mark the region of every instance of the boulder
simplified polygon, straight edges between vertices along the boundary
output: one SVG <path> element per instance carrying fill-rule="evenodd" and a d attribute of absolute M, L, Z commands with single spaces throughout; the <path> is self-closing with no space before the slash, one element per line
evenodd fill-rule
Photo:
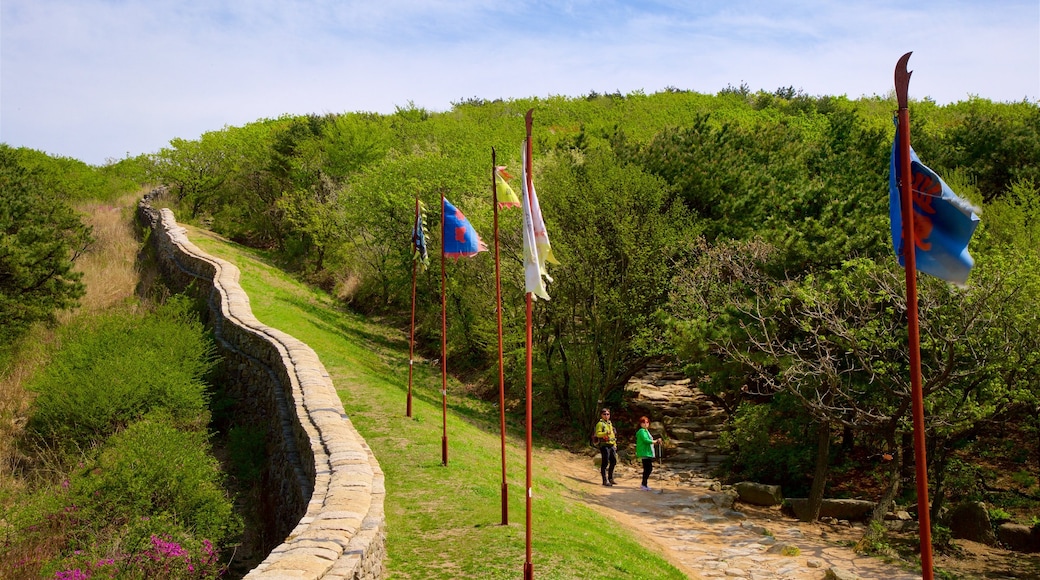
<path fill-rule="evenodd" d="M 768 506 L 780 505 L 783 501 L 783 498 L 780 486 L 763 484 L 751 482 L 741 482 L 734 485 L 738 495 L 739 501 L 753 505 Z"/>
<path fill-rule="evenodd" d="M 1035 526 L 1031 527 L 1020 524 L 1008 523 L 1004 523 L 997 528 L 996 534 L 1000 542 L 1009 549 L 1015 551 L 1020 552 L 1033 553 L 1040 552 L 1040 527 Z"/>
<path fill-rule="evenodd" d="M 824 580 L 860 580 L 860 577 L 853 573 L 842 568 L 832 567 L 825 572 Z"/>
<path fill-rule="evenodd" d="M 948 522 L 953 538 L 968 540 L 992 546 L 997 546 L 997 540 L 985 505 L 980 502 L 964 502 L 955 507 L 949 515 Z"/>
<path fill-rule="evenodd" d="M 864 520 L 868 517 L 875 506 L 875 502 L 865 500 L 845 499 L 824 499 L 821 506 L 819 517 L 829 517 L 841 520 L 858 521 Z M 808 513 L 808 498 L 789 498 L 784 501 L 789 513 L 801 520 L 806 521 Z"/>

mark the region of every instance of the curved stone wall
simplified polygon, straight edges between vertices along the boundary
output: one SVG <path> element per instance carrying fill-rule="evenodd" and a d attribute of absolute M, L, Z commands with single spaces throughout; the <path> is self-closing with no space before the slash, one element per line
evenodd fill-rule
<path fill-rule="evenodd" d="M 138 221 L 151 230 L 149 241 L 169 286 L 194 291 L 208 302 L 212 326 L 221 352 L 224 380 L 250 422 L 266 428 L 268 461 L 263 477 L 267 509 L 266 534 L 283 540 L 245 578 L 258 580 L 291 579 L 378 579 L 384 575 L 385 541 L 384 476 L 375 457 L 347 416 L 326 370 L 311 348 L 288 334 L 260 323 L 252 314 L 248 297 L 239 285 L 239 270 L 232 264 L 206 254 L 188 240 L 185 229 L 177 224 L 172 211 L 152 209 L 151 200 L 161 189 L 146 196 L 138 206 Z"/>

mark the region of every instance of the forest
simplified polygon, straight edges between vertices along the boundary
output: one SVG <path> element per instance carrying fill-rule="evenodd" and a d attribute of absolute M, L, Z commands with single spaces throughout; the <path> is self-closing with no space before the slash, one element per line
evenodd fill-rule
<path fill-rule="evenodd" d="M 537 301 L 534 312 L 536 430 L 580 441 L 603 404 L 624 409 L 625 382 L 651 361 L 664 360 L 682 369 L 729 414 L 728 447 L 732 477 L 780 484 L 793 491 L 821 489 L 844 473 L 868 473 L 874 498 L 914 503 L 906 290 L 889 231 L 888 174 L 894 131 L 895 97 L 810 96 L 790 88 L 753 92 L 743 85 L 709 95 L 681 90 L 502 100 L 465 99 L 440 113 L 409 105 L 389 114 L 288 115 L 172 140 L 167 148 L 100 168 L 97 173 L 166 186 L 179 218 L 259 249 L 300 277 L 335 294 L 344 307 L 407 327 L 411 305 L 412 229 L 416 197 L 429 209 L 430 256 L 439 252 L 439 197 L 445 197 L 463 212 L 490 247 L 493 243 L 492 160 L 519 177 L 525 112 L 533 110 L 533 177 L 555 256 L 548 301 Z M 951 104 L 910 101 L 910 131 L 914 151 L 960 195 L 981 209 L 981 223 L 968 248 L 976 263 L 965 288 L 919 274 L 921 353 L 933 522 L 952 501 L 982 498 L 1035 526 L 1040 498 L 1040 108 L 1036 102 L 1000 103 L 976 98 Z M 495 270 L 492 252 L 446 263 L 449 370 L 489 398 L 497 397 Z M 524 289 L 519 209 L 499 211 L 506 374 L 510 412 L 523 413 Z M 440 357 L 441 276 L 437 258 L 417 278 L 416 347 L 429 359 Z M 76 164 L 22 151 L 23 165 Z M 53 303 L 63 307 L 75 292 Z"/>

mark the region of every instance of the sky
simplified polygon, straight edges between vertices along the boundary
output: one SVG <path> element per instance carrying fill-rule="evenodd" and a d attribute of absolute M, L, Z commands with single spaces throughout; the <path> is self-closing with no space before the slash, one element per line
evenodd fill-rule
<path fill-rule="evenodd" d="M 912 50 L 909 97 L 946 104 L 978 97 L 1004 103 L 1040 100 L 1040 0 L 389 0 L 0 0 L 0 142 L 99 165 L 168 147 L 171 138 L 195 139 L 206 132 L 280 116 L 364 111 L 387 114 L 411 106 L 443 112 L 462 100 L 586 95 L 591 92 L 654 93 L 669 87 L 711 94 L 744 84 L 752 91 L 792 87 L 808 95 L 885 96 L 892 92 L 894 68 L 900 56 Z"/>

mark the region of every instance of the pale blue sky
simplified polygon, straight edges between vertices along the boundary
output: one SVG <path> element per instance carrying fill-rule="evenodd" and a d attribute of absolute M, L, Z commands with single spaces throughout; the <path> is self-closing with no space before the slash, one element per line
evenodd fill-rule
<path fill-rule="evenodd" d="M 367 111 L 390 113 L 409 104 L 440 112 L 461 99 L 578 96 L 591 92 L 656 92 L 670 86 L 710 94 L 745 82 L 752 91 L 790 86 L 812 95 L 883 96 L 892 89 L 894 65 L 902 54 L 912 50 L 910 97 L 931 98 L 942 104 L 977 96 L 998 101 L 1040 100 L 1040 0 L 854 0 L 836 1 L 812 0 L 560 0 L 0 0 L 0 142 L 97 163 L 160 150 L 174 137 L 196 139 L 203 132 L 289 114 Z"/>

